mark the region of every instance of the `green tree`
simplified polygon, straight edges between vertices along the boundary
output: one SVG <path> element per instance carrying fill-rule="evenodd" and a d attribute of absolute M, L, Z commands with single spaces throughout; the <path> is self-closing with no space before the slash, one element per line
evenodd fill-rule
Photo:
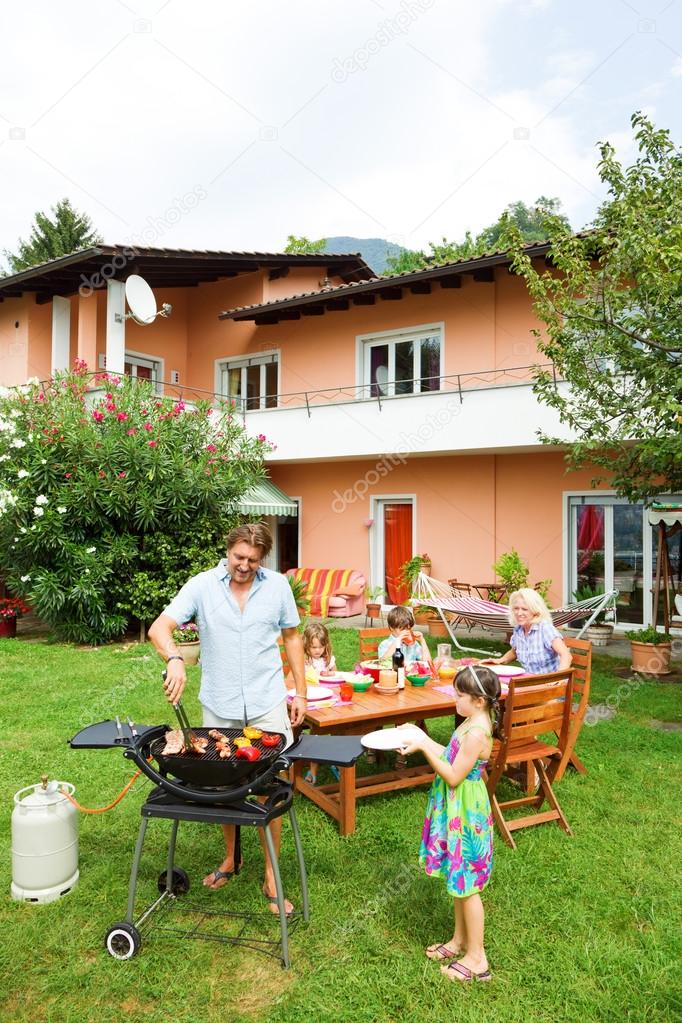
<path fill-rule="evenodd" d="M 523 276 L 545 331 L 534 331 L 540 351 L 553 362 L 556 375 L 568 385 L 556 385 L 553 373 L 537 371 L 534 387 L 539 399 L 556 409 L 576 440 L 568 447 L 567 460 L 570 467 L 596 466 L 597 482 L 608 478 L 619 494 L 633 501 L 664 491 L 682 489 L 682 444 L 679 437 L 682 414 L 682 151 L 675 146 L 667 130 L 658 129 L 639 111 L 631 119 L 639 154 L 630 166 L 622 166 L 609 142 L 600 143 L 599 177 L 609 190 L 589 232 L 576 237 L 551 209 L 544 216 L 546 233 L 551 242 L 551 267 L 538 268 L 524 251 L 521 230 L 508 218 L 505 241 L 513 257 L 513 269 Z M 545 443 L 561 443 L 557 437 L 541 436 Z"/>
<path fill-rule="evenodd" d="M 288 254 L 300 254 L 317 253 L 323 251 L 326 245 L 327 239 L 310 240 L 304 236 L 287 235 L 287 244 L 283 251 Z"/>
<path fill-rule="evenodd" d="M 52 217 L 41 211 L 36 212 L 35 219 L 28 241 L 19 240 L 16 254 L 5 250 L 4 255 L 12 273 L 18 273 L 33 266 L 99 243 L 101 239 L 95 230 L 88 216 L 74 209 L 67 197 L 52 207 Z"/>
<path fill-rule="evenodd" d="M 495 222 L 475 236 L 468 230 L 461 242 L 449 242 L 444 236 L 440 243 L 429 242 L 429 253 L 419 250 L 407 250 L 394 257 L 389 257 L 387 275 L 426 268 L 431 265 L 451 262 L 463 259 L 472 259 L 500 248 L 503 230 L 508 222 L 517 226 L 521 238 L 528 242 L 544 239 L 544 218 L 549 211 L 570 230 L 570 225 L 566 216 L 560 212 L 561 202 L 558 198 L 548 198 L 541 195 L 533 208 L 520 201 L 511 203 Z"/>
<path fill-rule="evenodd" d="M 263 475 L 263 455 L 270 449 L 265 437 L 251 438 L 246 434 L 230 404 L 185 406 L 184 402 L 157 397 L 149 383 L 98 373 L 98 392 L 87 391 L 91 376 L 82 362 L 73 373 L 58 375 L 46 385 L 29 384 L 0 397 L 0 572 L 13 594 L 24 597 L 61 638 L 94 644 L 120 635 L 133 618 L 144 621 L 156 616 L 188 575 L 217 561 L 227 529 L 235 523 L 239 497 Z"/>

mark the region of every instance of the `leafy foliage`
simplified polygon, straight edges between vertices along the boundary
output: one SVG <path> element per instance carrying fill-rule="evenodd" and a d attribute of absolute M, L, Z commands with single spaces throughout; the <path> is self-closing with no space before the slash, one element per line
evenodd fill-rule
<path fill-rule="evenodd" d="M 505 584 L 507 591 L 504 597 L 499 602 L 507 603 L 510 594 L 520 589 L 528 587 L 529 568 L 516 549 L 512 548 L 511 550 L 502 554 L 492 567 L 493 572 Z M 552 580 L 545 580 L 537 584 L 536 589 L 542 598 L 546 599 Z"/>
<path fill-rule="evenodd" d="M 122 633 L 132 616 L 143 621 L 156 616 L 189 574 L 217 563 L 226 530 L 236 522 L 238 498 L 263 475 L 262 460 L 268 445 L 264 437 L 249 439 L 227 404 L 212 410 L 206 401 L 188 409 L 182 401 L 159 398 L 148 383 L 102 374 L 94 379 L 100 390 L 88 391 L 90 376 L 81 362 L 73 373 L 58 375 L 45 386 L 33 382 L 0 398 L 0 570 L 12 592 L 27 599 L 37 613 L 64 639 L 97 644 Z"/>
<path fill-rule="evenodd" d="M 5 250 L 4 254 L 12 273 L 18 273 L 33 266 L 99 243 L 102 239 L 95 230 L 88 216 L 74 209 L 67 197 L 52 207 L 53 218 L 41 211 L 36 211 L 35 220 L 28 241 L 19 240 L 17 253 L 13 254 Z"/>
<path fill-rule="evenodd" d="M 607 478 L 620 495 L 633 501 L 682 488 L 682 446 L 679 439 L 682 414 L 682 150 L 674 145 L 667 130 L 656 129 L 643 114 L 637 113 L 631 118 L 639 155 L 630 167 L 621 166 L 610 143 L 600 144 L 599 178 L 608 186 L 608 198 L 599 209 L 590 233 L 577 237 L 548 209 L 545 216 L 546 232 L 552 244 L 552 268 L 539 270 L 522 250 L 522 236 L 511 221 L 505 238 L 513 255 L 513 268 L 523 276 L 546 332 L 534 331 L 540 351 L 553 362 L 556 373 L 569 387 L 557 386 L 552 373 L 537 371 L 535 389 L 539 399 L 554 408 L 575 437 L 567 453 L 569 467 L 596 466 L 596 483 Z M 542 435 L 543 442 L 557 444 L 561 439 Z"/>
<path fill-rule="evenodd" d="M 513 202 L 494 223 L 485 228 L 476 237 L 468 230 L 461 242 L 448 242 L 444 236 L 440 243 L 429 242 L 430 253 L 419 250 L 405 250 L 395 257 L 388 256 L 389 274 L 426 268 L 434 264 L 439 264 L 476 257 L 501 248 L 503 235 L 507 222 L 515 225 L 521 238 L 526 242 L 545 239 L 545 215 L 548 210 L 570 231 L 569 221 L 560 211 L 561 203 L 559 199 L 540 196 L 534 207 L 529 207 L 522 201 Z"/>
<path fill-rule="evenodd" d="M 288 254 L 302 254 L 323 252 L 326 243 L 326 239 L 311 240 L 304 236 L 287 235 L 287 244 L 283 251 Z"/>

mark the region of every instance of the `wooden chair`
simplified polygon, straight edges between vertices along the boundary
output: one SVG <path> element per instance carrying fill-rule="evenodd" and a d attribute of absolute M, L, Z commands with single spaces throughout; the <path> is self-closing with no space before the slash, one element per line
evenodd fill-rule
<path fill-rule="evenodd" d="M 512 849 L 516 848 L 512 831 L 555 820 L 570 835 L 572 831 L 555 795 L 552 786 L 569 740 L 572 700 L 573 668 L 566 671 L 511 679 L 505 703 L 503 722 L 503 739 L 494 744 L 486 782 L 491 801 L 493 816 L 504 840 Z M 495 792 L 506 768 L 509 763 L 525 763 L 537 773 L 540 787 L 538 793 L 500 802 Z M 503 811 L 525 806 L 533 807 L 535 812 L 522 817 L 506 819 Z M 556 746 L 545 742 L 539 736 L 553 731 L 559 736 Z M 551 808 L 542 812 L 538 810 L 546 800 Z M 548 769 L 543 761 L 551 757 Z"/>
<path fill-rule="evenodd" d="M 471 596 L 472 588 L 470 584 L 461 582 L 454 578 L 448 580 L 448 584 L 450 588 L 451 592 L 454 597 Z M 462 617 L 458 615 L 447 615 L 448 618 L 453 628 L 463 624 L 470 632 L 474 625 L 471 620 Z"/>
<path fill-rule="evenodd" d="M 377 658 L 378 647 L 381 641 L 391 635 L 389 628 L 369 628 L 367 629 L 359 630 L 360 654 L 360 660 L 369 660 Z"/>
<path fill-rule="evenodd" d="M 577 706 L 572 707 L 570 723 L 570 730 L 568 742 L 554 777 L 554 781 L 559 781 L 570 763 L 580 774 L 588 774 L 587 769 L 576 753 L 574 748 L 581 730 L 589 699 L 591 680 L 592 658 L 592 645 L 590 641 L 567 637 L 564 641 L 572 655 L 572 667 L 574 671 L 573 684 L 573 696 L 578 698 Z"/>

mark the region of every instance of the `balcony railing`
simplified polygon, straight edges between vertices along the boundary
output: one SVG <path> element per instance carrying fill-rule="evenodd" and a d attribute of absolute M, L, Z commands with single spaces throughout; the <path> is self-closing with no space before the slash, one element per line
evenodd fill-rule
<path fill-rule="evenodd" d="M 539 365 L 534 365 L 487 370 L 414 380 L 387 381 L 381 384 L 357 384 L 243 398 L 167 381 L 158 381 L 156 385 L 163 389 L 160 400 L 182 400 L 189 404 L 199 401 L 221 401 L 232 405 L 236 413 L 245 417 L 250 412 L 266 412 L 306 408 L 309 418 L 316 407 L 375 402 L 380 411 L 384 402 L 420 397 L 455 393 L 461 405 L 467 392 L 531 383 L 538 368 L 552 372 L 556 383 L 557 379 L 552 363 Z M 108 386 L 103 384 L 91 392 L 93 397 Z M 395 393 L 396 388 L 403 389 L 401 393 Z"/>

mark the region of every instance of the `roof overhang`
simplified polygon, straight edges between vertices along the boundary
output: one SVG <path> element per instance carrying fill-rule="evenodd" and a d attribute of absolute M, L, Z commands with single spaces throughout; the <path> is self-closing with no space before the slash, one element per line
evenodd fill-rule
<path fill-rule="evenodd" d="M 19 273 L 0 279 L 0 299 L 20 296 L 26 292 L 35 292 L 38 304 L 50 301 L 56 295 L 70 295 L 85 287 L 93 291 L 106 287 L 108 279 L 124 279 L 135 273 L 142 275 L 152 288 L 173 287 L 190 287 L 261 270 L 268 271 L 271 279 L 286 276 L 293 267 L 319 266 L 326 276 L 336 276 L 348 283 L 372 278 L 372 270 L 359 254 L 308 253 L 304 254 L 156 249 L 122 245 L 98 245 L 30 268 Z"/>
<path fill-rule="evenodd" d="M 270 480 L 265 479 L 258 483 L 243 495 L 239 502 L 239 511 L 243 514 L 259 516 L 296 516 L 298 512 L 298 503 L 281 490 Z"/>

